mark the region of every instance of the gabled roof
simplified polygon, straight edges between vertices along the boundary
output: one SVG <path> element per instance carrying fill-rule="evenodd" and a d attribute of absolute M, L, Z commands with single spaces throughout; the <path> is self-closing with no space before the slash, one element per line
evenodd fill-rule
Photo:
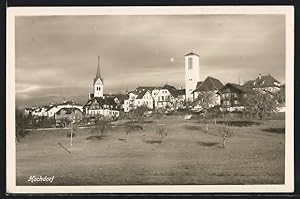
<path fill-rule="evenodd" d="M 73 112 L 76 110 L 81 111 L 79 112 L 83 112 L 79 109 L 77 108 L 61 108 L 60 110 L 55 113 L 56 114 L 60 114 L 62 110 L 65 110 L 66 112 L 66 114 L 71 114 L 73 110 Z"/>
<path fill-rule="evenodd" d="M 223 86 L 223 85 L 220 80 L 217 79 L 209 76 L 202 82 L 203 83 L 199 82 L 198 81 L 197 86 L 196 89 L 192 92 L 198 92 L 205 91 L 205 92 L 209 91 L 220 90 Z"/>
<path fill-rule="evenodd" d="M 234 88 L 238 90 L 243 93 L 249 92 L 251 89 L 249 89 L 246 87 L 245 86 L 233 83 L 228 83 L 225 85 L 220 89 L 219 90 L 217 93 L 221 93 L 219 92 L 222 91 L 222 90 L 227 88 L 230 87 Z"/>
<path fill-rule="evenodd" d="M 149 90 L 141 90 L 137 92 L 137 98 L 135 99 L 142 99 L 144 96 L 148 91 Z"/>
<path fill-rule="evenodd" d="M 192 52 L 185 54 L 185 56 L 194 55 L 198 56 L 199 58 L 199 55 Z"/>
<path fill-rule="evenodd" d="M 167 89 L 173 97 L 177 98 L 179 95 L 185 95 L 185 89 L 181 89 L 179 90 L 177 89 L 173 86 L 167 84 L 165 85 L 161 88 L 166 89 Z"/>
<path fill-rule="evenodd" d="M 196 88 L 198 88 L 203 82 L 204 81 L 201 81 L 197 82 Z"/>
<path fill-rule="evenodd" d="M 166 84 L 161 88 L 166 89 L 170 89 L 175 90 L 177 89 L 173 86 Z"/>
<path fill-rule="evenodd" d="M 121 104 L 125 101 L 124 100 L 128 99 L 129 96 L 126 94 L 117 94 L 115 95 L 114 95 L 119 101 Z"/>
<path fill-rule="evenodd" d="M 71 105 L 74 104 L 72 105 L 82 106 L 82 105 L 77 103 L 73 101 L 65 101 L 62 103 L 56 104 L 59 105 Z"/>
<path fill-rule="evenodd" d="M 269 75 L 264 76 L 260 76 L 255 79 L 256 80 L 251 80 L 247 81 L 244 85 L 248 88 L 261 88 L 272 87 L 276 87 L 280 88 L 280 82 L 274 78 L 274 77 L 269 74 Z"/>
<path fill-rule="evenodd" d="M 102 108 L 104 108 L 104 105 L 113 106 L 112 110 L 113 109 L 114 110 L 118 109 L 115 107 L 117 107 L 117 103 L 115 101 L 113 97 L 95 97 L 93 98 L 92 98 L 89 100 L 88 101 L 84 106 L 84 108 L 90 108 L 90 107 L 92 104 L 94 100 L 98 100 L 97 101 Z"/>
<path fill-rule="evenodd" d="M 179 89 L 178 91 L 177 89 L 177 94 L 178 96 L 183 95 L 185 95 L 185 89 Z"/>
<path fill-rule="evenodd" d="M 144 91 L 147 90 L 145 91 L 150 90 L 151 91 L 156 88 L 160 88 L 161 87 L 147 86 L 140 86 L 136 88 L 135 91 Z"/>

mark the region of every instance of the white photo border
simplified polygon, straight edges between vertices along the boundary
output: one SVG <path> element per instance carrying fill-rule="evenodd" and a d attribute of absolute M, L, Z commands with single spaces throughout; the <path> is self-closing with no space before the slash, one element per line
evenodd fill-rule
<path fill-rule="evenodd" d="M 156 6 L 145 6 L 141 7 L 135 6 L 121 7 L 9 7 L 7 10 L 7 37 L 6 94 L 6 142 L 7 146 L 6 151 L 6 173 L 7 193 L 21 194 L 34 193 L 44 194 L 45 193 L 281 193 L 294 192 L 294 7 L 292 6 Z M 99 186 L 16 186 L 16 156 L 15 123 L 15 16 L 40 16 L 63 15 L 74 15 L 78 16 L 89 15 L 197 15 L 218 14 L 240 14 L 244 15 L 265 14 L 280 14 L 285 15 L 286 23 L 286 78 L 286 101 L 285 124 L 286 133 L 285 136 L 285 184 L 279 185 L 154 185 L 149 185 Z"/>

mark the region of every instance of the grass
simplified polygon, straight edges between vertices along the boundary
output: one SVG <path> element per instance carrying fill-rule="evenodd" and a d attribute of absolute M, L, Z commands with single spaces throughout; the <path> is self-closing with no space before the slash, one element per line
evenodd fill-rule
<path fill-rule="evenodd" d="M 209 124 L 209 131 L 205 132 L 206 124 L 193 121 L 185 121 L 182 116 L 175 117 L 172 116 L 144 124 L 144 130 L 134 130 L 126 135 L 126 127 L 114 127 L 106 131 L 103 137 L 89 129 L 77 129 L 73 138 L 73 146 L 70 146 L 69 130 L 57 129 L 51 131 L 33 130 L 16 145 L 17 185 L 51 185 L 26 182 L 30 176 L 55 176 L 52 185 L 132 185 L 141 184 L 145 185 L 156 184 L 223 184 L 284 184 L 284 130 L 284 120 L 269 120 L 260 125 L 245 127 L 229 126 L 233 133 L 233 137 L 229 139 L 225 149 L 222 148 L 222 138 L 218 136 L 218 130 L 221 124 Z M 165 128 L 168 133 L 161 143 L 156 131 L 158 126 Z M 63 148 L 59 146 L 59 142 L 71 153 L 67 153 Z"/>

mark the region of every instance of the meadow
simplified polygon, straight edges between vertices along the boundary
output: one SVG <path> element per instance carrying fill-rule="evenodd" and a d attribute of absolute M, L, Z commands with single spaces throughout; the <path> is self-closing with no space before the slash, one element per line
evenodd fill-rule
<path fill-rule="evenodd" d="M 206 132 L 206 124 L 195 119 L 185 121 L 183 116 L 169 116 L 161 119 L 150 120 L 144 124 L 144 130 L 136 129 L 126 134 L 123 120 L 115 122 L 113 127 L 106 130 L 103 137 L 92 128 L 76 129 L 72 147 L 70 144 L 69 129 L 32 130 L 16 144 L 16 163 L 17 185 L 159 185 L 183 185 L 190 185 L 194 184 L 205 185 L 223 185 L 230 184 L 234 185 L 249 184 L 284 184 L 284 168 L 285 120 L 267 120 L 260 124 L 248 126 L 229 126 L 234 135 L 228 139 L 225 150 L 222 146 L 222 138 L 217 134 L 222 124 L 216 124 L 210 123 Z M 55 176 L 53 183 L 32 183 L 27 181 L 30 176 L 46 176 Z M 156 131 L 163 128 L 167 134 L 162 140 Z M 62 148 L 58 143 L 65 147 L 69 152 Z"/>

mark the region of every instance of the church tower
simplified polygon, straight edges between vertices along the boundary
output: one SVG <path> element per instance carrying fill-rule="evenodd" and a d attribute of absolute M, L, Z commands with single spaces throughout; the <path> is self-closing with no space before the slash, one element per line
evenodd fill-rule
<path fill-rule="evenodd" d="M 197 82 L 200 81 L 200 66 L 199 55 L 195 54 L 191 52 L 185 55 L 185 87 L 186 91 L 185 92 L 185 96 L 187 101 L 191 101 L 193 100 L 193 96 L 192 92 L 196 89 Z"/>
<path fill-rule="evenodd" d="M 98 57 L 98 64 L 96 76 L 94 79 L 93 85 L 94 89 L 94 97 L 103 97 L 103 78 L 101 76 L 100 71 L 99 56 Z"/>

